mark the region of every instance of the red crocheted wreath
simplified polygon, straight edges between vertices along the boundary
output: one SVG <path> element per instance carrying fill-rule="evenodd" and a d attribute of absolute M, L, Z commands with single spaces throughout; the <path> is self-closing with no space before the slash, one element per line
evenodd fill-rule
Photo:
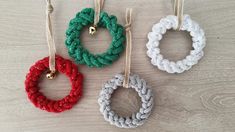
<path fill-rule="evenodd" d="M 77 102 L 80 98 L 82 94 L 82 89 L 83 75 L 78 71 L 78 67 L 69 60 L 63 58 L 57 55 L 56 56 L 56 65 L 55 67 L 57 71 L 64 74 L 68 77 L 69 77 L 72 87 L 71 91 L 70 91 L 69 95 L 68 95 L 62 99 L 58 100 L 53 100 L 49 99 L 40 92 L 40 87 L 38 87 L 39 79 L 42 74 L 43 73 L 48 70 L 49 64 L 49 58 L 47 57 L 43 59 L 38 61 L 30 68 L 29 72 L 26 77 L 25 84 L 25 89 L 30 100 L 35 106 L 43 110 L 45 110 L 49 112 L 53 112 L 58 113 L 72 108 Z"/>

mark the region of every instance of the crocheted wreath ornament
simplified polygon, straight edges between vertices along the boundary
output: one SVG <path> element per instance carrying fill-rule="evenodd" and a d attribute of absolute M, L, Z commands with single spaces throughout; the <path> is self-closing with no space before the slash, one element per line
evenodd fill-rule
<path fill-rule="evenodd" d="M 81 34 L 82 29 L 87 26 L 93 24 L 94 20 L 94 9 L 90 8 L 86 8 L 81 11 L 81 12 L 77 13 L 76 17 L 70 21 L 69 26 L 69 27 L 66 32 L 66 36 L 67 38 L 65 43 L 68 49 L 68 52 L 71 57 L 75 59 L 76 63 L 89 65 L 87 66 L 91 67 L 95 67 L 99 68 L 112 64 L 113 62 L 114 61 L 118 59 L 120 54 L 123 52 L 124 48 L 124 43 L 125 39 L 124 30 L 123 26 L 117 24 L 117 19 L 114 15 L 109 16 L 106 12 L 101 12 L 99 22 L 97 26 L 99 27 L 106 28 L 108 29 L 112 37 L 112 41 L 109 47 L 106 51 L 106 52 L 99 54 L 94 54 L 90 53 L 87 49 L 84 48 L 79 38 Z"/>
<path fill-rule="evenodd" d="M 189 32 L 192 38 L 192 44 L 193 50 L 191 50 L 189 55 L 186 56 L 183 60 L 179 60 L 175 62 L 164 58 L 160 51 L 159 44 L 160 46 L 160 41 L 165 33 L 170 29 L 176 30 L 178 23 L 177 16 L 170 15 L 166 17 L 161 19 L 160 22 L 154 25 L 151 32 L 147 35 L 149 40 L 146 46 L 147 46 L 148 52 L 147 50 L 147 54 L 151 59 L 151 63 L 155 66 L 157 66 L 160 70 L 165 71 L 169 73 L 181 73 L 190 69 L 193 65 L 197 64 L 204 54 L 203 49 L 205 47 L 206 43 L 205 33 L 198 23 L 192 20 L 189 15 L 184 15 L 182 25 L 180 29 L 181 31 L 185 31 Z"/>
<path fill-rule="evenodd" d="M 40 87 L 38 86 L 39 80 L 39 79 L 43 73 L 49 69 L 49 58 L 47 57 L 43 59 L 38 61 L 30 68 L 29 72 L 26 77 L 25 84 L 25 89 L 30 100 L 35 106 L 43 110 L 45 110 L 49 112 L 54 112 L 58 113 L 72 108 L 77 102 L 80 98 L 82 94 L 82 89 L 83 75 L 78 71 L 78 67 L 69 60 L 63 58 L 57 55 L 56 56 L 56 65 L 55 67 L 57 71 L 66 75 L 70 80 L 72 88 L 70 92 L 67 96 L 62 99 L 58 100 L 53 100 L 49 99 L 40 92 Z"/>
<path fill-rule="evenodd" d="M 142 104 L 141 107 L 137 113 L 133 113 L 131 116 L 125 117 L 120 116 L 113 111 L 111 107 L 111 102 L 110 97 L 111 99 L 112 94 L 117 88 L 122 86 L 123 84 L 124 79 L 124 75 L 120 74 L 116 74 L 115 77 L 105 83 L 100 93 L 99 97 L 98 102 L 100 106 L 100 111 L 103 115 L 106 121 L 110 122 L 110 124 L 115 125 L 118 127 L 123 128 L 135 128 L 139 126 L 143 125 L 150 115 L 154 104 L 153 99 L 153 93 L 151 89 L 147 84 L 145 80 L 141 78 L 136 74 L 131 74 L 129 79 L 129 83 L 130 85 L 128 88 L 136 89 L 134 90 L 137 92 L 141 99 Z"/>

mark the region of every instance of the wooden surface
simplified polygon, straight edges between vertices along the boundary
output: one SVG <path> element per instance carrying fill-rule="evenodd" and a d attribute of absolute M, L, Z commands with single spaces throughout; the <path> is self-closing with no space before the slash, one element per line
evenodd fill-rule
<path fill-rule="evenodd" d="M 105 4 L 104 10 L 111 14 L 115 14 L 121 24 L 125 24 L 125 8 L 130 7 L 134 8 L 133 37 L 133 47 L 132 72 L 137 73 L 146 80 L 153 90 L 155 95 L 155 106 L 149 120 L 142 126 L 135 129 L 122 129 L 109 125 L 103 118 L 99 111 L 97 100 L 102 84 L 117 73 L 122 72 L 124 65 L 124 54 L 112 65 L 103 69 L 91 69 L 84 66 L 79 66 L 79 70 L 85 75 L 84 96 L 72 110 L 59 114 L 48 113 L 34 107 L 27 98 L 24 88 L 24 84 L 25 76 L 30 66 L 36 61 L 48 55 L 45 33 L 45 4 L 44 0 L 0 0 L 0 78 L 0 132 L 7 132 L 101 132 L 105 131 L 110 132 L 134 131 L 139 132 L 235 132 L 235 14 L 235 0 L 186 0 L 184 12 L 190 14 L 193 19 L 198 22 L 205 31 L 207 39 L 207 45 L 205 49 L 205 56 L 198 65 L 194 66 L 191 70 L 182 74 L 175 75 L 160 71 L 155 67 L 150 64 L 150 60 L 146 55 L 146 51 L 147 33 L 150 31 L 153 24 L 158 22 L 163 17 L 173 13 L 171 0 L 107 0 Z M 69 58 L 64 42 L 65 38 L 65 33 L 69 20 L 74 17 L 77 12 L 86 7 L 93 7 L 93 0 L 57 0 L 53 2 L 55 9 L 53 16 L 53 23 L 55 39 L 58 53 L 64 57 Z M 161 42 L 161 48 L 163 55 L 172 60 L 181 59 L 188 54 L 191 47 L 191 43 L 190 36 L 186 33 L 169 31 Z M 112 106 L 115 111 L 122 115 L 127 115 L 138 110 L 140 101 L 135 91 L 121 88 L 115 92 L 112 101 Z M 70 87 L 68 79 L 63 75 L 59 75 L 56 80 L 50 81 L 44 78 L 40 85 L 43 93 L 53 99 L 59 99 L 69 93 Z M 96 53 L 104 51 L 108 46 L 111 39 L 107 30 L 100 30 L 96 37 L 90 37 L 85 30 L 82 36 L 82 40 L 85 46 L 91 51 Z"/>

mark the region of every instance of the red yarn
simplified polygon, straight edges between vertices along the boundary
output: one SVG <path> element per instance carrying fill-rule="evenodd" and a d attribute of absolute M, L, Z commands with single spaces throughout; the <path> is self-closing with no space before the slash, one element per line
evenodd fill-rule
<path fill-rule="evenodd" d="M 78 67 L 69 60 L 63 58 L 57 55 L 56 56 L 56 65 L 55 67 L 57 71 L 66 75 L 70 80 L 72 88 L 70 92 L 67 96 L 62 99 L 58 100 L 53 100 L 49 99 L 40 92 L 40 87 L 38 87 L 39 79 L 42 74 L 43 73 L 49 69 L 49 58 L 47 57 L 43 59 L 38 61 L 30 68 L 29 72 L 26 77 L 25 84 L 25 89 L 30 100 L 35 106 L 43 110 L 45 110 L 49 112 L 54 112 L 58 113 L 72 108 L 77 102 L 80 98 L 82 94 L 82 89 L 83 75 L 78 71 Z"/>

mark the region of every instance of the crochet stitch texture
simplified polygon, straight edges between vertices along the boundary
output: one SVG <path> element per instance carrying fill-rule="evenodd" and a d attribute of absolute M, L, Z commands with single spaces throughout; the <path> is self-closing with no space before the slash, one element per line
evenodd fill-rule
<path fill-rule="evenodd" d="M 117 24 L 117 19 L 114 15 L 109 16 L 106 12 L 101 12 L 99 22 L 97 26 L 99 27 L 106 28 L 108 29 L 112 37 L 112 41 L 108 49 L 103 53 L 98 54 L 94 54 L 90 53 L 87 49 L 84 48 L 79 38 L 81 34 L 82 29 L 86 26 L 93 24 L 94 20 L 94 9 L 90 8 L 86 8 L 81 11 L 81 12 L 77 13 L 76 17 L 70 21 L 69 26 L 66 32 L 66 36 L 67 38 L 65 42 L 66 46 L 67 46 L 70 57 L 74 58 L 76 63 L 81 64 L 85 64 L 90 67 L 95 67 L 99 68 L 110 65 L 111 64 L 116 60 L 117 60 L 124 49 L 124 43 L 125 39 L 124 30 L 123 26 Z"/>
<path fill-rule="evenodd" d="M 25 89 L 30 100 L 35 106 L 43 110 L 45 110 L 49 112 L 53 112 L 58 113 L 70 109 L 75 105 L 82 95 L 82 89 L 83 75 L 78 71 L 78 67 L 69 60 L 63 58 L 57 55 L 56 56 L 56 67 L 55 67 L 57 71 L 66 75 L 70 80 L 72 88 L 70 92 L 67 96 L 62 99 L 58 100 L 53 100 L 49 99 L 43 95 L 44 94 L 40 92 L 40 87 L 38 86 L 39 80 L 41 76 L 45 71 L 49 69 L 49 58 L 47 57 L 43 59 L 38 61 L 30 68 L 29 72 L 26 77 L 25 84 Z"/>
<path fill-rule="evenodd" d="M 206 45 L 206 41 L 205 34 L 203 30 L 199 25 L 199 24 L 191 19 L 189 15 L 184 15 L 183 22 L 181 27 L 180 30 L 189 32 L 192 38 L 192 45 L 193 49 L 191 50 L 189 55 L 186 56 L 183 60 L 179 60 L 175 62 L 164 58 L 160 51 L 159 44 L 160 46 L 160 41 L 165 33 L 168 31 L 166 30 L 172 29 L 176 30 L 178 23 L 177 17 L 172 15 L 170 15 L 166 17 L 161 19 L 160 22 L 154 25 L 151 32 L 147 35 L 149 40 L 146 46 L 147 46 L 148 52 L 147 50 L 147 54 L 151 59 L 151 63 L 155 66 L 157 66 L 160 70 L 165 71 L 169 73 L 182 73 L 185 71 L 189 70 L 193 65 L 197 64 L 204 54 L 203 50 Z"/>
<path fill-rule="evenodd" d="M 129 80 L 129 84 L 130 84 L 128 88 L 133 88 L 137 92 L 140 97 L 142 102 L 141 107 L 137 113 L 133 113 L 130 117 L 122 117 L 115 113 L 111 108 L 111 101 L 110 99 L 112 94 L 117 88 L 123 86 L 124 76 L 123 74 L 116 74 L 115 77 L 105 83 L 100 93 L 99 97 L 98 102 L 100 106 L 100 111 L 103 115 L 105 120 L 110 122 L 110 124 L 114 125 L 121 128 L 135 128 L 139 126 L 143 125 L 150 115 L 154 104 L 153 93 L 151 89 L 147 84 L 145 80 L 141 78 L 136 74 L 131 74 Z"/>

